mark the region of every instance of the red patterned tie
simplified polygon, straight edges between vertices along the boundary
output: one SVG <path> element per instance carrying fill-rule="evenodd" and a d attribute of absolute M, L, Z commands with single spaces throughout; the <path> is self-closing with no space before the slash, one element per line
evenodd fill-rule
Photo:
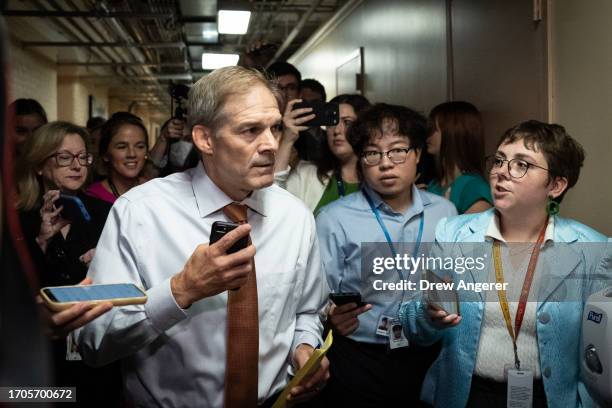
<path fill-rule="evenodd" d="M 254 261 L 251 275 L 243 286 L 236 290 L 228 290 L 227 319 L 227 349 L 225 383 L 225 408 L 231 408 L 256 407 L 258 399 L 258 368 L 259 346 L 258 315 L 257 284 Z M 247 222 L 247 206 L 235 203 L 224 206 L 223 211 L 228 218 L 236 223 L 242 224 Z"/>

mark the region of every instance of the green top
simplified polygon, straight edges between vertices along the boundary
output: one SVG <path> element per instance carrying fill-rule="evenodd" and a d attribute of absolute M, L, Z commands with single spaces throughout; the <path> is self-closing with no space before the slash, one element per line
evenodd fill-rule
<path fill-rule="evenodd" d="M 335 175 L 332 175 L 328 182 L 326 187 L 313 213 L 316 215 L 322 207 L 340 198 L 340 193 L 339 193 L 336 179 Z M 359 183 L 350 183 L 344 182 L 345 195 L 350 194 L 359 190 Z"/>
<path fill-rule="evenodd" d="M 437 180 L 430 182 L 427 188 L 427 191 L 441 196 L 445 196 L 446 191 L 451 188 L 449 199 L 456 207 L 459 214 L 463 214 L 475 203 L 480 200 L 484 200 L 493 206 L 493 202 L 489 185 L 483 177 L 474 173 L 464 173 L 455 179 L 448 188 L 443 188 Z"/>

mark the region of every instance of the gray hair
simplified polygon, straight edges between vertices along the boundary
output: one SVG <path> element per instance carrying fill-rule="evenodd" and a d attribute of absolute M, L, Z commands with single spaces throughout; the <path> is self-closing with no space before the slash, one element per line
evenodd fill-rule
<path fill-rule="evenodd" d="M 256 70 L 237 66 L 232 66 L 218 69 L 203 77 L 195 83 L 189 91 L 188 100 L 188 114 L 187 121 L 189 128 L 198 125 L 205 125 L 214 131 L 218 128 L 224 117 L 224 104 L 231 95 L 246 93 L 251 88 L 259 84 L 265 86 L 275 97 L 277 101 L 282 102 L 281 95 L 276 86 L 269 81 L 262 73 Z"/>

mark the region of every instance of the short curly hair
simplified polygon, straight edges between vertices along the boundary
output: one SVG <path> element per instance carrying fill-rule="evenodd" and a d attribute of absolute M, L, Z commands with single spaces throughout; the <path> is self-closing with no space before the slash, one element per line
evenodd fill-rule
<path fill-rule="evenodd" d="M 503 145 L 509 144 L 522 140 L 527 149 L 537 152 L 541 151 L 546 159 L 550 182 L 556 177 L 567 178 L 568 185 L 564 192 L 554 200 L 560 203 L 567 191 L 577 183 L 585 157 L 584 149 L 577 141 L 568 134 L 563 126 L 556 124 L 549 124 L 535 120 L 530 120 L 521 123 L 507 130 L 497 144 L 496 149 Z"/>

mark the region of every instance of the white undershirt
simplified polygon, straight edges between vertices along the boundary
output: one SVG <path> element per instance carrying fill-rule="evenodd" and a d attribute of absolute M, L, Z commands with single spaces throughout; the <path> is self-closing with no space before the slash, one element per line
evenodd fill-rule
<path fill-rule="evenodd" d="M 478 376 L 504 383 L 504 366 L 514 364 L 513 344 L 506 325 L 497 293 L 487 293 L 474 374 Z M 533 244 L 524 244 L 506 243 L 499 230 L 499 221 L 497 215 L 489 226 L 485 236 L 501 241 L 502 264 L 504 275 L 504 281 L 508 283 L 507 297 L 513 329 L 515 324 L 515 319 L 518 302 L 532 251 Z M 538 264 L 535 271 L 535 277 L 532 284 L 521 328 L 517 342 L 518 355 L 522 368 L 529 368 L 535 371 L 535 379 L 541 378 L 536 327 L 536 321 L 538 282 L 537 277 L 541 269 Z M 552 240 L 554 235 L 554 218 L 550 217 L 545 234 L 545 241 Z M 495 282 L 495 270 L 491 268 L 488 281 Z"/>

